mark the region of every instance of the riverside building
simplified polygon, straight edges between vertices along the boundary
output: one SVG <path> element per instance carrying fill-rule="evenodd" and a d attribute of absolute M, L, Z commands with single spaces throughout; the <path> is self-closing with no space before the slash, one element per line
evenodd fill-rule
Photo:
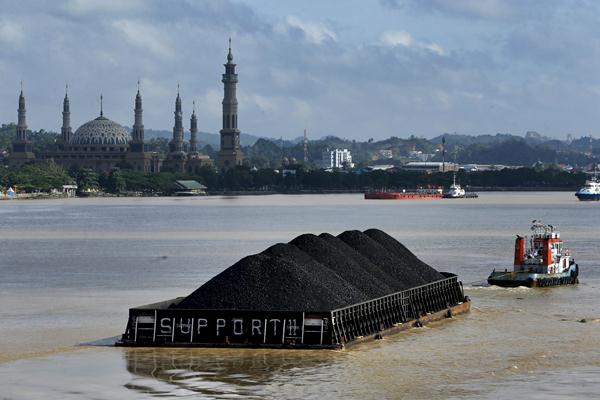
<path fill-rule="evenodd" d="M 26 117 L 25 97 L 22 86 L 19 99 L 17 133 L 8 160 L 10 165 L 19 166 L 39 159 L 52 160 L 65 168 L 89 168 L 99 172 L 105 171 L 121 166 L 148 173 L 156 173 L 162 170 L 183 173 L 197 172 L 200 168 L 213 166 L 213 160 L 198 150 L 198 123 L 194 105 L 190 120 L 190 142 L 185 144 L 185 133 L 183 124 L 182 101 L 179 91 L 179 85 L 175 103 L 173 137 L 169 144 L 169 152 L 163 160 L 158 153 L 145 150 L 142 98 L 138 81 L 138 88 L 134 103 L 134 122 L 131 133 L 120 124 L 104 116 L 102 97 L 99 116 L 85 123 L 73 132 L 71 125 L 70 99 L 66 91 L 63 103 L 61 135 L 55 144 L 36 156 L 33 152 L 32 143 L 28 136 Z M 240 131 L 238 127 L 238 104 L 236 96 L 237 75 L 233 59 L 230 39 L 227 61 L 222 79 L 224 85 L 223 112 L 223 127 L 220 132 L 221 138 L 221 146 L 218 157 L 218 166 L 223 171 L 242 164 L 243 156 L 240 147 Z"/>
<path fill-rule="evenodd" d="M 352 156 L 350 150 L 346 149 L 328 149 L 322 152 L 322 166 L 324 169 L 341 168 L 353 168 L 354 164 L 352 161 Z"/>

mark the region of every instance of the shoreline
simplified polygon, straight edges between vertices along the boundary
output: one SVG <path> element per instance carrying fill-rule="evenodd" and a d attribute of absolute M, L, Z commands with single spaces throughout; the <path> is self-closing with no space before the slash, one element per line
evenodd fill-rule
<path fill-rule="evenodd" d="M 129 197 L 133 198 L 138 197 L 196 197 L 219 196 L 250 196 L 273 195 L 318 195 L 341 194 L 362 194 L 369 190 L 347 190 L 328 189 L 324 190 L 300 190 L 288 191 L 266 190 L 221 190 L 207 191 L 206 194 L 194 196 L 171 196 L 160 193 L 142 193 L 138 192 L 117 194 L 102 193 L 97 195 L 75 196 L 60 196 L 49 194 L 19 194 L 14 197 L 1 197 L 0 201 L 19 200 L 25 200 L 79 198 L 98 198 Z M 548 187 L 469 187 L 467 193 L 492 192 L 576 192 L 578 188 Z M 386 189 L 385 191 L 393 192 L 403 190 L 401 189 Z"/>

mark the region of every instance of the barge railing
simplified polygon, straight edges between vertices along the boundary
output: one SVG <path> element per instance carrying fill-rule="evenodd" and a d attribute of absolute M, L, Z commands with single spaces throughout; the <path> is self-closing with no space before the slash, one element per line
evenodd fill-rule
<path fill-rule="evenodd" d="M 183 298 L 170 300 L 130 309 L 127 327 L 118 345 L 132 346 L 219 347 L 278 347 L 339 348 L 355 340 L 412 322 L 416 323 L 424 316 L 448 309 L 465 301 L 462 284 L 454 274 L 444 273 L 444 279 L 360 303 L 329 311 L 282 311 L 181 309 L 175 307 Z"/>
<path fill-rule="evenodd" d="M 446 273 L 447 278 L 435 282 L 412 288 L 375 299 L 338 309 L 332 311 L 332 342 L 339 344 L 346 344 L 358 338 L 374 334 L 401 324 L 417 320 L 425 315 L 443 310 L 464 301 L 464 294 L 462 284 L 455 275 Z"/>

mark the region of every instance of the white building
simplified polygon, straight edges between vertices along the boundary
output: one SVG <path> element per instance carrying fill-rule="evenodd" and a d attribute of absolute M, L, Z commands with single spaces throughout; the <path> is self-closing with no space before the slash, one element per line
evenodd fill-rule
<path fill-rule="evenodd" d="M 439 172 L 458 171 L 459 167 L 457 164 L 448 162 L 410 162 L 403 165 L 401 169 L 407 170 L 425 172 Z"/>
<path fill-rule="evenodd" d="M 434 154 L 426 153 L 421 152 L 423 151 L 418 151 L 414 150 L 409 152 L 409 159 L 414 160 L 418 160 L 422 162 L 426 162 L 434 157 Z"/>
<path fill-rule="evenodd" d="M 379 149 L 379 154 L 380 158 L 385 159 L 392 159 L 393 157 L 393 151 L 389 149 L 381 149 L 380 151 Z"/>
<path fill-rule="evenodd" d="M 353 168 L 354 166 L 352 159 L 351 152 L 347 149 L 326 149 L 322 154 L 322 166 L 324 169 L 339 168 Z"/>

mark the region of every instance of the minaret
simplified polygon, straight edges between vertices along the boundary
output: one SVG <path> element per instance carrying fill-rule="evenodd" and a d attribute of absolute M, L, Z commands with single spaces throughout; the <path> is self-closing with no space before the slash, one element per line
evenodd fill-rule
<path fill-rule="evenodd" d="M 130 151 L 135 152 L 144 152 L 144 132 L 143 117 L 142 98 L 140 92 L 140 82 L 138 79 L 138 87 L 136 96 L 135 100 L 134 117 L 134 123 L 132 131 L 132 140 L 130 146 Z"/>
<path fill-rule="evenodd" d="M 63 144 L 68 144 L 70 141 L 72 133 L 72 129 L 70 125 L 70 104 L 68 96 L 68 85 L 66 85 L 66 89 L 63 104 L 63 113 L 62 111 L 63 121 L 61 131 Z"/>
<path fill-rule="evenodd" d="M 23 92 L 23 84 L 21 81 L 21 90 L 19 98 L 18 119 L 17 129 L 16 133 L 17 137 L 17 141 L 23 142 L 27 142 L 27 130 L 26 117 L 25 98 Z"/>
<path fill-rule="evenodd" d="M 9 160 L 10 164 L 16 166 L 20 166 L 35 159 L 35 155 L 33 154 L 31 141 L 28 140 L 27 135 L 26 110 L 25 103 L 25 98 L 23 92 L 23 82 L 21 82 L 21 91 L 19 96 L 18 119 L 15 141 L 12 144 L 12 151 Z"/>
<path fill-rule="evenodd" d="M 231 49 L 231 37 L 229 40 L 229 51 L 227 57 L 227 62 L 225 65 L 225 74 L 222 75 L 222 81 L 224 85 L 224 97 L 222 102 L 223 118 L 223 127 L 220 132 L 221 138 L 221 148 L 218 157 L 218 165 L 222 170 L 226 170 L 235 166 L 242 165 L 243 155 L 240 149 L 240 131 L 237 124 L 238 104 L 236 96 L 236 86 L 238 81 L 238 77 L 235 71 L 236 64 L 233 63 L 233 57 Z"/>
<path fill-rule="evenodd" d="M 183 142 L 184 134 L 182 118 L 182 109 L 181 100 L 179 92 L 179 84 L 178 89 L 176 100 L 175 110 L 174 114 L 175 118 L 175 124 L 173 130 L 173 138 L 170 144 L 170 152 L 183 152 Z"/>
<path fill-rule="evenodd" d="M 195 153 L 198 151 L 197 146 L 197 118 L 195 112 L 195 100 L 193 103 L 193 111 L 191 116 L 190 125 L 190 145 L 189 150 L 191 153 Z"/>

